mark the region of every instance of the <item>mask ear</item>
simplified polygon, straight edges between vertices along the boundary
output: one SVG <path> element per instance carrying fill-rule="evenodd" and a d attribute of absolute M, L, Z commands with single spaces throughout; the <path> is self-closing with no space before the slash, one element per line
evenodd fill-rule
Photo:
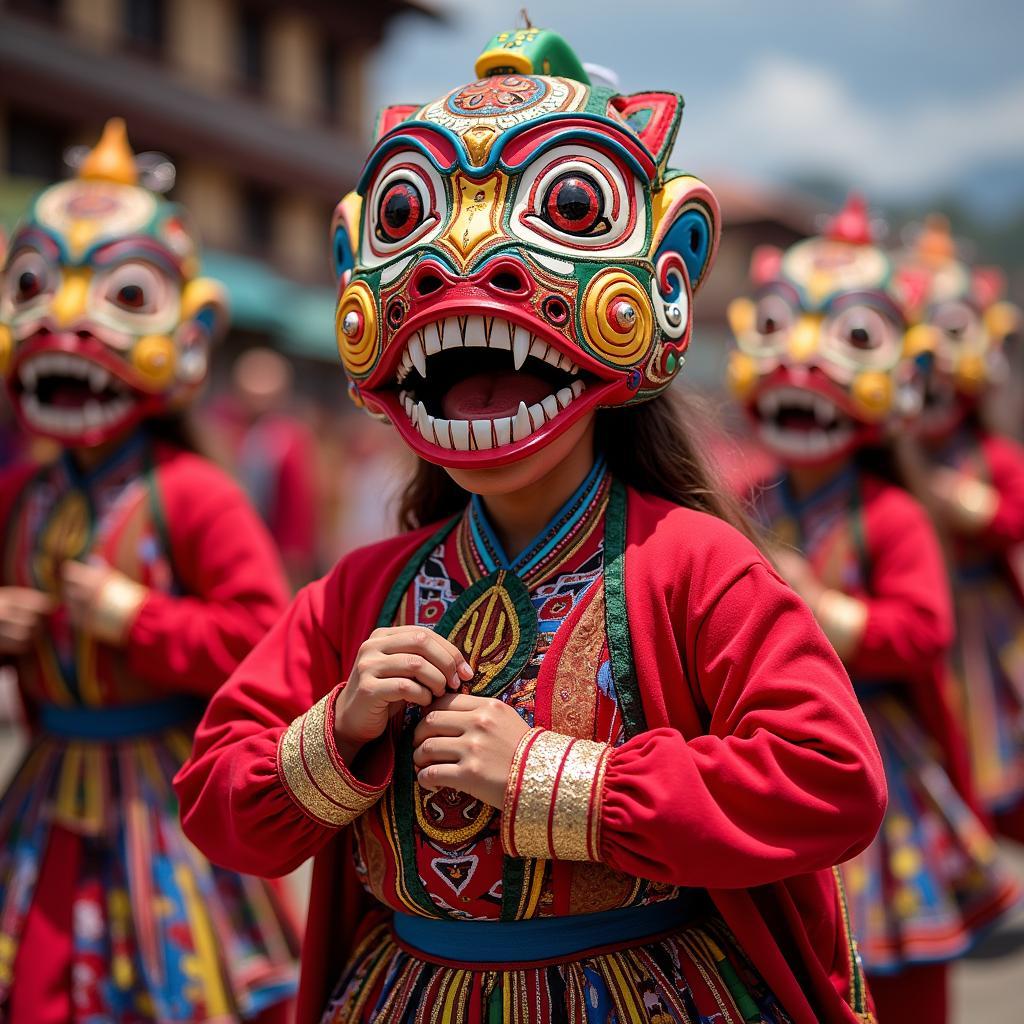
<path fill-rule="evenodd" d="M 362 199 L 356 192 L 349 192 L 339 203 L 335 209 L 331 226 L 331 264 L 340 292 L 347 284 L 355 265 L 355 254 L 358 249 Z"/>
<path fill-rule="evenodd" d="M 662 92 L 646 92 L 614 96 L 609 103 L 610 109 L 615 112 L 640 139 L 646 148 L 654 157 L 659 169 L 663 173 L 676 138 L 684 104 L 683 98 L 679 94 Z"/>
<path fill-rule="evenodd" d="M 186 387 L 188 393 L 202 381 L 207 372 L 210 347 L 222 338 L 228 326 L 228 302 L 224 287 L 216 280 L 209 278 L 195 278 L 188 282 L 183 289 L 181 305 L 181 324 L 176 335 L 180 353 L 178 358 L 177 373 L 178 380 Z"/>
<path fill-rule="evenodd" d="M 399 104 L 385 107 L 378 113 L 373 132 L 373 142 L 377 141 L 385 135 L 394 127 L 401 122 L 407 119 L 421 107 L 417 104 Z"/>
<path fill-rule="evenodd" d="M 222 284 L 214 279 L 201 277 L 193 279 L 186 284 L 182 294 L 182 321 L 195 323 L 202 328 L 211 344 L 220 340 L 226 331 L 229 317 L 229 308 L 226 292 Z"/>
<path fill-rule="evenodd" d="M 691 289 L 695 294 L 713 262 L 720 235 L 720 210 L 716 199 L 708 187 L 697 178 L 686 175 L 680 175 L 669 179 L 653 197 L 654 239 L 652 245 L 656 267 L 663 258 L 674 254 L 685 265 Z"/>

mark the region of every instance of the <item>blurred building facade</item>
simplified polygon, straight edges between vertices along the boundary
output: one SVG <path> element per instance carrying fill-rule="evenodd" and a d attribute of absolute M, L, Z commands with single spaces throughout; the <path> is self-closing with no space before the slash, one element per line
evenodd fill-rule
<path fill-rule="evenodd" d="M 233 296 L 236 326 L 274 336 L 289 283 L 309 288 L 296 297 L 310 304 L 310 320 L 323 311 L 329 279 L 326 229 L 334 204 L 355 181 L 366 147 L 368 62 L 394 17 L 411 12 L 434 16 L 416 0 L 376 0 L 372 3 L 315 0 L 0 0 L 0 220 L 9 227 L 36 188 L 64 175 L 63 153 L 68 146 L 93 142 L 107 117 L 124 116 L 135 150 L 157 149 L 171 156 L 178 173 L 172 196 L 186 204 L 199 224 L 209 254 L 208 271 L 225 279 Z M 299 322 L 299 346 L 316 347 L 317 337 L 303 338 Z M 331 321 L 323 332 L 330 345 Z"/>

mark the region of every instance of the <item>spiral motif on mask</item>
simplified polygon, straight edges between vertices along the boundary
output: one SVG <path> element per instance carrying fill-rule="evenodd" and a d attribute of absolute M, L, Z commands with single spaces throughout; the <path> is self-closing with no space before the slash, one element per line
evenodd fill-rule
<path fill-rule="evenodd" d="M 346 370 L 353 376 L 362 377 L 368 374 L 379 357 L 376 306 L 373 295 L 365 282 L 357 281 L 350 284 L 343 293 L 338 305 L 336 319 L 336 330 L 339 352 Z"/>
<path fill-rule="evenodd" d="M 643 360 L 652 345 L 654 320 L 650 300 L 645 291 L 633 277 L 622 270 L 608 269 L 600 272 L 589 283 L 583 297 L 583 325 L 587 342 L 599 357 L 617 366 L 632 366 Z"/>

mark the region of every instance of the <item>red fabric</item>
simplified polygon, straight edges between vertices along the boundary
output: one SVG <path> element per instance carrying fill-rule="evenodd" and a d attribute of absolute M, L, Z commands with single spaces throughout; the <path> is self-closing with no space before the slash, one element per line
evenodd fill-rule
<path fill-rule="evenodd" d="M 872 975 L 869 980 L 876 1008 L 878 1024 L 906 1024 L 911 1021 L 919 1021 L 923 1024 L 946 1024 L 949 1018 L 949 970 L 947 964 L 935 964 L 908 968 L 895 975 Z"/>
<path fill-rule="evenodd" d="M 867 476 L 862 479 L 862 522 L 870 575 L 864 588 L 851 588 L 849 593 L 866 603 L 869 617 L 860 644 L 847 667 L 855 679 L 905 680 L 911 688 L 914 705 L 921 720 L 939 746 L 950 777 L 966 801 L 976 810 L 966 745 L 954 712 L 955 702 L 947 659 L 955 628 L 948 570 L 937 536 L 922 506 L 901 488 Z"/>
<path fill-rule="evenodd" d="M 185 596 L 151 591 L 132 627 L 126 647 L 128 671 L 157 686 L 176 691 L 185 690 L 204 696 L 211 695 L 277 618 L 289 597 L 278 557 L 269 534 L 253 512 L 241 489 L 214 465 L 199 456 L 178 452 L 162 454 L 156 483 L 169 536 L 171 560 Z"/>
<path fill-rule="evenodd" d="M 29 910 L 13 967 L 13 984 L 6 1008 L 6 1024 L 63 1024 L 72 1019 L 71 980 L 73 953 L 72 913 L 75 880 L 79 877 L 82 849 L 80 838 L 66 829 L 53 827 L 37 883 L 37 896 Z"/>
<path fill-rule="evenodd" d="M 1000 549 L 1005 549 L 1024 542 L 1024 448 L 1008 438 L 993 434 L 983 434 L 980 439 L 981 450 L 990 475 L 990 483 L 998 493 L 999 499 L 995 515 L 981 535 L 985 542 Z"/>
<path fill-rule="evenodd" d="M 843 1000 L 851 969 L 830 865 L 865 848 L 876 832 L 885 806 L 884 781 L 876 747 L 844 672 L 809 613 L 746 540 L 719 520 L 631 492 L 628 511 L 627 604 L 639 684 L 650 730 L 614 751 L 605 789 L 603 853 L 613 867 L 681 884 L 706 887 L 742 945 L 797 1023 L 855 1021 Z M 352 870 L 349 835 L 314 822 L 294 803 L 277 776 L 276 746 L 283 729 L 343 678 L 358 647 L 374 626 L 388 588 L 430 530 L 409 534 L 350 554 L 330 575 L 302 591 L 289 611 L 213 699 L 196 735 L 193 757 L 176 778 L 186 834 L 216 862 L 262 875 L 281 874 L 316 855 L 297 1019 L 303 1024 L 317 1021 L 368 905 Z"/>

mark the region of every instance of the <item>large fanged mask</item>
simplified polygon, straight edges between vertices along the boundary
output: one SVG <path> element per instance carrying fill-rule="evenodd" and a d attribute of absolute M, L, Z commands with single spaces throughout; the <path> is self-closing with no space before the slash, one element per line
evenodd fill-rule
<path fill-rule="evenodd" d="M 339 281 L 337 339 L 354 400 L 391 421 L 418 455 L 437 464 L 483 468 L 514 461 L 540 448 L 592 409 L 646 400 L 665 389 L 679 370 L 690 339 L 693 295 L 713 261 L 720 219 L 714 197 L 700 180 L 666 169 L 682 110 L 681 97 L 666 92 L 624 96 L 592 84 L 563 39 L 545 30 L 528 29 L 497 35 L 476 64 L 477 79 L 422 107 L 393 107 L 384 112 L 357 191 L 340 202 L 333 227 L 333 254 Z"/>
<path fill-rule="evenodd" d="M 51 438 L 64 445 L 93 446 L 121 436 L 145 418 L 187 403 L 206 376 L 209 347 L 225 326 L 226 304 L 220 285 L 198 276 L 198 246 L 182 210 L 140 182 L 139 166 L 129 146 L 123 121 L 110 121 L 98 145 L 84 157 L 74 179 L 50 187 L 36 199 L 11 241 L 0 294 L 0 364 L 14 409 L 28 431 Z"/>
<path fill-rule="evenodd" d="M 822 236 L 801 241 L 784 252 L 768 246 L 755 250 L 750 270 L 755 294 L 730 303 L 729 318 L 739 346 L 729 362 L 729 384 L 751 419 L 758 439 L 786 463 L 810 465 L 828 463 L 880 438 L 898 422 L 916 415 L 920 409 L 922 368 L 932 351 L 926 335 L 907 327 L 908 311 L 920 289 L 918 276 L 898 271 L 884 251 L 875 244 L 865 202 L 855 195 L 833 219 Z"/>

